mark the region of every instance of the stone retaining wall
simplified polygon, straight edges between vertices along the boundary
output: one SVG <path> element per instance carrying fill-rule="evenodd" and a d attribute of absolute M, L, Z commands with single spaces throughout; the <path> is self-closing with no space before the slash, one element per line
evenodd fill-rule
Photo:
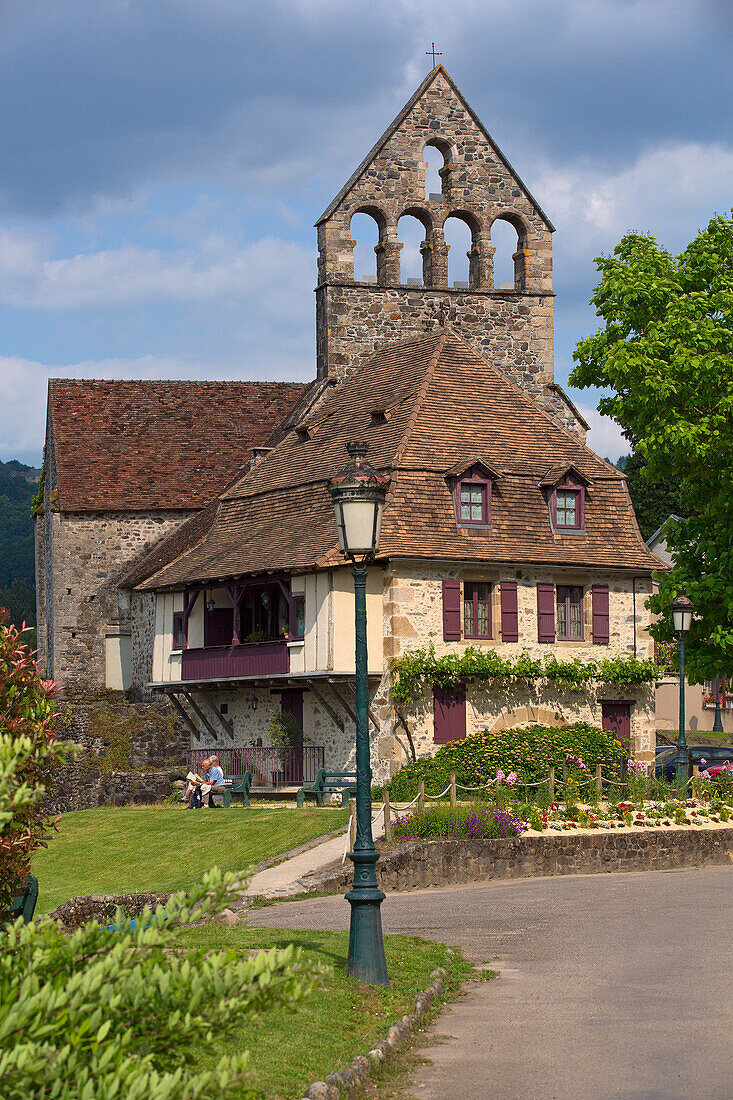
<path fill-rule="evenodd" d="M 49 914 L 65 931 L 73 931 L 81 927 L 88 921 L 95 920 L 103 924 L 108 924 L 114 919 L 117 908 L 121 908 L 130 917 L 139 917 L 147 905 L 153 910 L 159 905 L 165 906 L 171 895 L 166 893 L 107 895 L 91 895 L 72 898 Z"/>
<path fill-rule="evenodd" d="M 185 751 L 189 743 L 188 735 L 168 702 L 138 703 L 113 698 L 89 703 L 73 702 L 62 713 L 64 721 L 63 737 L 82 745 L 82 755 L 72 764 L 59 770 L 57 789 L 45 803 L 49 812 L 56 813 L 108 805 L 161 802 L 170 794 L 172 781 L 185 775 Z"/>
<path fill-rule="evenodd" d="M 480 840 L 443 839 L 408 843 L 388 849 L 381 855 L 377 868 L 380 885 L 387 892 L 501 879 L 624 871 L 660 870 L 733 864 L 733 828 L 684 828 L 566 835 L 542 835 Z M 304 891 L 341 892 L 351 885 L 353 870 L 350 863 L 304 877 L 299 882 Z"/>

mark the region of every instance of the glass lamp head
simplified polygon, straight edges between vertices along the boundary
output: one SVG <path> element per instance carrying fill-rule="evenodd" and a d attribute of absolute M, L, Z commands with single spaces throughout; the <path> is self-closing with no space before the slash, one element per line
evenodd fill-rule
<path fill-rule="evenodd" d="M 672 607 L 673 623 L 675 632 L 680 633 L 689 631 L 691 625 L 694 608 L 692 601 L 688 598 L 684 592 L 680 592 L 672 603 Z"/>
<path fill-rule="evenodd" d="M 375 555 L 378 549 L 384 503 L 390 480 L 388 476 L 381 474 L 365 461 L 369 443 L 350 442 L 346 445 L 351 461 L 329 481 L 328 486 L 334 508 L 340 548 L 343 554 L 350 558 L 367 558 Z"/>

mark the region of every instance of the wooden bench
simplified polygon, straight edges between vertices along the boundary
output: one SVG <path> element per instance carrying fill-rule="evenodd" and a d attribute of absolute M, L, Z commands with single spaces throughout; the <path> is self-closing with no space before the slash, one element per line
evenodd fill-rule
<path fill-rule="evenodd" d="M 313 784 L 309 786 L 303 786 L 296 793 L 297 808 L 302 808 L 307 795 L 314 795 L 318 806 L 324 806 L 324 791 L 329 790 L 342 790 L 342 805 L 348 805 L 349 798 L 356 795 L 356 773 L 344 772 L 331 772 L 320 769 Z"/>
<path fill-rule="evenodd" d="M 31 923 L 38 898 L 39 890 L 38 879 L 33 875 L 29 874 L 21 892 L 12 899 L 10 908 L 6 913 L 0 914 L 0 919 L 13 922 L 22 916 L 24 923 Z"/>
<path fill-rule="evenodd" d="M 229 808 L 233 798 L 241 797 L 244 809 L 250 807 L 249 795 L 253 776 L 253 772 L 250 770 L 243 775 L 235 775 L 225 777 L 223 783 L 225 789 L 223 793 L 223 801 L 224 808 Z M 222 796 L 218 794 L 211 796 L 217 798 Z"/>

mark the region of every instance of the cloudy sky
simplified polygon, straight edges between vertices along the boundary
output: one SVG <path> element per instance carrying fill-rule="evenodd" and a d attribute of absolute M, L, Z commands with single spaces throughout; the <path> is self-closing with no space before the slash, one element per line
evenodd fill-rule
<path fill-rule="evenodd" d="M 0 457 L 40 461 L 47 377 L 308 379 L 314 374 L 315 220 L 431 66 L 424 53 L 434 38 L 449 72 L 555 224 L 556 378 L 565 384 L 576 342 L 597 325 L 587 301 L 596 280 L 593 257 L 611 248 L 626 230 L 652 231 L 666 247 L 679 251 L 714 212 L 727 212 L 733 204 L 732 84 L 733 2 L 721 0 L 230 0 L 2 0 L 0 21 Z M 614 425 L 599 419 L 590 392 L 574 395 L 593 425 L 591 444 L 612 458 L 627 450 Z"/>

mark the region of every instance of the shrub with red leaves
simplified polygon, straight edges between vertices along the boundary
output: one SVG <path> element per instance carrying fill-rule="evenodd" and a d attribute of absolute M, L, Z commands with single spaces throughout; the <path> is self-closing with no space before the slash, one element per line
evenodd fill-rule
<path fill-rule="evenodd" d="M 59 685 L 51 680 L 44 680 L 35 659 L 36 654 L 23 641 L 24 625 L 20 631 L 11 625 L 0 625 L 0 913 L 6 909 L 29 870 L 32 854 L 38 847 L 46 846 L 46 838 L 56 823 L 43 810 L 44 795 L 53 789 L 54 773 L 60 764 L 73 758 L 76 746 L 59 738 L 59 723 L 53 700 Z M 7 612 L 0 607 L 0 624 L 7 621 Z"/>

